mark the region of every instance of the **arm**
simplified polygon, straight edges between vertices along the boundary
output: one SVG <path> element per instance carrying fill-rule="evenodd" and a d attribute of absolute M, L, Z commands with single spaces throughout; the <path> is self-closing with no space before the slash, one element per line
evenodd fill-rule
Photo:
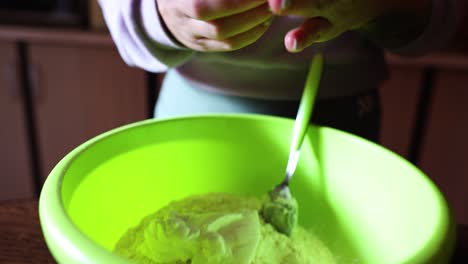
<path fill-rule="evenodd" d="M 155 0 L 99 0 L 103 15 L 112 37 L 123 60 L 129 65 L 142 68 L 148 71 L 157 72 L 161 72 L 171 68 L 182 64 L 191 58 L 194 52 L 181 46 L 175 41 L 171 37 L 165 29 L 158 12 Z"/>
<path fill-rule="evenodd" d="M 269 22 L 272 15 L 267 8 L 266 0 L 118 0 L 99 0 L 108 27 L 122 57 L 127 64 L 139 67 L 149 71 L 159 72 L 183 64 L 193 56 L 195 51 L 208 52 L 219 52 L 236 50 L 251 44 L 261 37 L 269 27 Z"/>
<path fill-rule="evenodd" d="M 351 1 L 343 0 L 268 0 L 273 13 L 281 15 L 297 15 L 306 18 L 305 22 L 300 26 L 289 31 L 285 37 L 285 47 L 292 52 L 298 52 L 314 43 L 327 41 L 336 37 L 342 33 L 351 30 L 358 31 L 377 43 L 382 47 L 401 54 L 419 54 L 438 48 L 449 40 L 455 31 L 461 17 L 462 6 L 466 0 L 355 0 Z"/>
<path fill-rule="evenodd" d="M 401 8 L 392 10 L 368 23 L 359 30 L 364 35 L 378 44 L 382 47 L 394 53 L 401 55 L 419 55 L 442 48 L 445 45 L 451 40 L 461 22 L 464 2 L 466 0 L 415 0 L 411 2 L 402 3 Z"/>

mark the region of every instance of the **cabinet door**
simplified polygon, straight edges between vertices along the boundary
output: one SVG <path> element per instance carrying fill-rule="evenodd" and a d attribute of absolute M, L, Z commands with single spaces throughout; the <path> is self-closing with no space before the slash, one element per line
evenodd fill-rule
<path fill-rule="evenodd" d="M 468 224 L 468 69 L 466 70 L 446 70 L 439 72 L 436 78 L 435 87 L 431 111 L 426 134 L 424 139 L 420 166 L 433 180 L 439 187 L 454 210 L 455 215 L 459 223 Z"/>
<path fill-rule="evenodd" d="M 0 200 L 24 198 L 29 198 L 33 197 L 33 182 L 30 158 L 28 150 L 26 127 L 24 108 L 18 69 L 18 62 L 14 43 L 0 43 L 0 147 Z"/>
<path fill-rule="evenodd" d="M 414 125 L 416 115 L 418 99 L 422 74 L 422 70 L 418 67 L 400 66 L 391 66 L 390 77 L 384 84 L 381 90 L 382 112 L 381 144 L 387 148 L 397 153 L 406 158 L 408 158 L 411 135 Z"/>
<path fill-rule="evenodd" d="M 113 128 L 147 118 L 147 92 L 145 84 L 145 75 L 143 71 L 131 68 L 124 63 L 113 46 L 78 46 L 33 44 L 29 46 L 30 76 L 32 89 L 41 164 L 42 177 L 46 177 L 57 162 L 76 146 L 97 135 Z"/>

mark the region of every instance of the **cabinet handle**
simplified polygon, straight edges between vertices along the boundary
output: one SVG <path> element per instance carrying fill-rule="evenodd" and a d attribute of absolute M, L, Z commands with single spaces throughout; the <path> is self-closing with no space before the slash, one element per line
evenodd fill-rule
<path fill-rule="evenodd" d="M 31 90 L 31 95 L 33 99 L 37 102 L 41 102 L 43 95 L 44 97 L 44 92 L 41 86 L 41 70 L 39 64 L 35 63 L 32 63 L 29 67 L 28 76 L 29 74 L 29 82 Z"/>
<path fill-rule="evenodd" d="M 22 96 L 22 92 L 21 88 L 19 84 L 19 77 L 18 72 L 19 74 L 18 64 L 15 62 L 12 62 L 8 63 L 2 67 L 2 74 L 5 81 L 6 92 L 14 99 L 17 100 L 21 98 Z"/>

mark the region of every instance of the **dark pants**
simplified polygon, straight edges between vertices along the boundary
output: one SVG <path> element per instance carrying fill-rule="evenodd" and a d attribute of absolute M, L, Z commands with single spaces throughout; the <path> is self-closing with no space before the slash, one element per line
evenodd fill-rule
<path fill-rule="evenodd" d="M 380 128 L 380 117 L 381 113 L 380 98 L 377 90 L 373 90 L 362 94 L 322 100 L 317 101 L 313 111 L 311 123 L 331 127 L 357 135 L 377 143 L 379 142 Z M 295 118 L 299 104 L 296 102 L 283 102 L 281 107 L 284 110 L 273 114 L 280 116 Z"/>

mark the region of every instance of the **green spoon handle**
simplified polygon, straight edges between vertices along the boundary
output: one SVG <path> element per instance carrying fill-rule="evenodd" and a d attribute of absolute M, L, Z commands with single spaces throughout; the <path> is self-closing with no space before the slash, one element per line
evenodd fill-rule
<path fill-rule="evenodd" d="M 301 146 L 308 128 L 319 84 L 322 70 L 323 61 L 323 57 L 321 54 L 317 54 L 313 59 L 310 68 L 301 100 L 298 112 L 295 123 L 294 128 L 292 143 L 292 147 L 294 151 L 299 150 Z"/>
<path fill-rule="evenodd" d="M 322 54 L 316 54 L 313 59 L 308 74 L 300 103 L 294 126 L 293 134 L 288 164 L 287 173 L 288 178 L 290 178 L 294 172 L 297 164 L 302 143 L 306 135 L 316 96 L 320 81 L 324 59 Z"/>

